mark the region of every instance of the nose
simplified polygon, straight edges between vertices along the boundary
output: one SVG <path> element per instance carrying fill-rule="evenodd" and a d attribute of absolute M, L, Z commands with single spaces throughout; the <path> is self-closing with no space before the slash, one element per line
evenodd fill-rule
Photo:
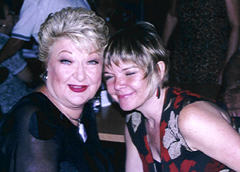
<path fill-rule="evenodd" d="M 79 64 L 81 65 L 77 65 L 74 73 L 73 76 L 76 80 L 80 81 L 80 82 L 85 80 L 86 76 L 86 70 L 85 70 L 83 65 Z"/>
<path fill-rule="evenodd" d="M 125 83 L 126 83 L 124 79 L 120 77 L 116 77 L 115 79 L 114 86 L 115 90 L 119 90 L 125 87 Z"/>

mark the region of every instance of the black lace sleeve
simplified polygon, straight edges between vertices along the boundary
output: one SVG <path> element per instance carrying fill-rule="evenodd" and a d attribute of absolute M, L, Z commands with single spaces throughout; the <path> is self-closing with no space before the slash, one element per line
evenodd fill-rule
<path fill-rule="evenodd" d="M 107 172 L 112 172 L 113 170 L 110 158 L 102 148 L 98 135 L 95 117 L 90 108 L 86 108 L 81 122 L 84 124 L 88 138 L 86 142 L 83 142 L 79 134 L 79 128 L 71 123 L 66 116 L 59 111 L 45 96 L 40 93 L 34 93 L 22 99 L 6 117 L 0 125 L 0 172 L 6 171 L 11 172 L 38 172 L 42 171 L 47 172 L 91 172 L 96 171 Z"/>
<path fill-rule="evenodd" d="M 46 115 L 43 111 L 39 110 L 37 111 L 35 111 L 31 116 L 29 122 L 29 131 L 34 138 L 42 140 L 48 140 L 53 139 L 54 135 L 55 135 L 57 126 L 53 124 L 51 124 L 51 122 L 47 120 Z"/>
<path fill-rule="evenodd" d="M 56 131 L 54 126 L 48 123 L 44 118 L 44 113 L 36 107 L 32 106 L 30 102 L 23 102 L 11 111 L 4 120 L 1 125 L 0 134 L 0 142 L 1 150 L 0 156 L 2 163 L 0 163 L 0 171 L 14 171 L 18 172 L 31 171 L 35 172 L 42 171 L 49 171 L 53 172 L 58 171 L 58 161 L 57 157 L 59 146 L 56 141 L 54 137 Z M 4 158 L 4 161 L 1 159 Z"/>

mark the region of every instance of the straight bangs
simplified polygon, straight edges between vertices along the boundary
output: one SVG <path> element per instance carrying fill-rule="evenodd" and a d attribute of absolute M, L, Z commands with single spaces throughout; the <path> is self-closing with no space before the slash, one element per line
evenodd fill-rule
<path fill-rule="evenodd" d="M 133 63 L 137 65 L 140 69 L 144 71 L 145 75 L 144 76 L 145 79 L 149 74 L 149 60 L 146 60 L 149 58 L 146 58 L 147 55 L 143 49 L 143 48 L 138 45 L 134 44 L 131 40 L 126 38 L 121 41 L 118 41 L 116 38 L 113 40 L 110 39 L 110 41 L 106 48 L 105 48 L 103 56 L 104 56 L 104 63 L 106 67 L 111 68 L 113 62 L 116 66 L 119 66 L 120 62 L 127 63 Z"/>

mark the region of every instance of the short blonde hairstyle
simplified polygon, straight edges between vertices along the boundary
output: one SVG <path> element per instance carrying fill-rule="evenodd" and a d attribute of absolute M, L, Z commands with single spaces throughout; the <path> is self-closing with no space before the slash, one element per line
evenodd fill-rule
<path fill-rule="evenodd" d="M 50 14 L 43 24 L 41 26 L 39 33 L 38 32 L 39 38 L 39 56 L 40 60 L 46 64 L 48 61 L 50 56 L 49 52 L 52 45 L 61 38 L 67 38 L 72 40 L 72 41 L 79 50 L 83 49 L 86 50 L 92 50 L 92 48 L 101 53 L 102 53 L 104 48 L 107 43 L 108 39 L 108 32 L 109 34 L 108 28 L 105 24 L 105 21 L 100 17 L 96 15 L 93 11 L 82 8 L 72 8 L 68 7 L 70 8 L 65 8 L 58 12 L 54 14 Z"/>
<path fill-rule="evenodd" d="M 145 72 L 144 79 L 148 79 L 148 85 L 151 95 L 158 86 L 164 87 L 168 85 L 168 75 L 170 64 L 170 62 L 162 43 L 162 41 L 157 32 L 155 28 L 152 24 L 145 22 L 139 22 L 133 26 L 119 31 L 110 39 L 108 45 L 107 45 L 103 55 L 104 59 L 104 66 L 111 68 L 112 62 L 118 66 L 119 62 L 131 62 L 137 65 L 141 69 Z M 158 61 L 163 61 L 165 65 L 165 70 L 163 80 L 160 80 L 158 72 Z"/>

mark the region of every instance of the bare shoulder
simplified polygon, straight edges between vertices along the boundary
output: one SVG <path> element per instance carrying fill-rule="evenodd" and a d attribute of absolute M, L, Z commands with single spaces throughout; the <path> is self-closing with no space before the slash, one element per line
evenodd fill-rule
<path fill-rule="evenodd" d="M 199 101 L 188 105 L 181 110 L 179 117 L 178 124 L 180 131 L 183 135 L 183 136 L 189 144 L 193 141 L 199 141 L 198 138 L 204 138 L 204 139 L 208 137 L 212 130 L 219 128 L 219 126 L 227 125 L 230 126 L 229 124 L 231 120 L 227 113 L 228 112 L 226 112 L 216 105 L 210 102 L 204 101 Z"/>
<path fill-rule="evenodd" d="M 183 123 L 186 120 L 205 120 L 203 121 L 208 120 L 212 118 L 223 118 L 230 123 L 230 118 L 227 112 L 222 109 L 215 104 L 211 102 L 205 101 L 199 101 L 192 103 L 183 108 L 181 112 L 180 111 L 179 121 L 180 119 Z"/>
<path fill-rule="evenodd" d="M 179 129 L 187 144 L 194 152 L 198 150 L 218 161 L 224 164 L 230 168 L 236 171 L 240 171 L 239 161 L 235 161 L 240 158 L 240 135 L 233 128 L 229 123 L 230 119 L 226 112 L 214 104 L 209 102 L 199 101 L 186 106 L 180 113 L 178 123 Z"/>

